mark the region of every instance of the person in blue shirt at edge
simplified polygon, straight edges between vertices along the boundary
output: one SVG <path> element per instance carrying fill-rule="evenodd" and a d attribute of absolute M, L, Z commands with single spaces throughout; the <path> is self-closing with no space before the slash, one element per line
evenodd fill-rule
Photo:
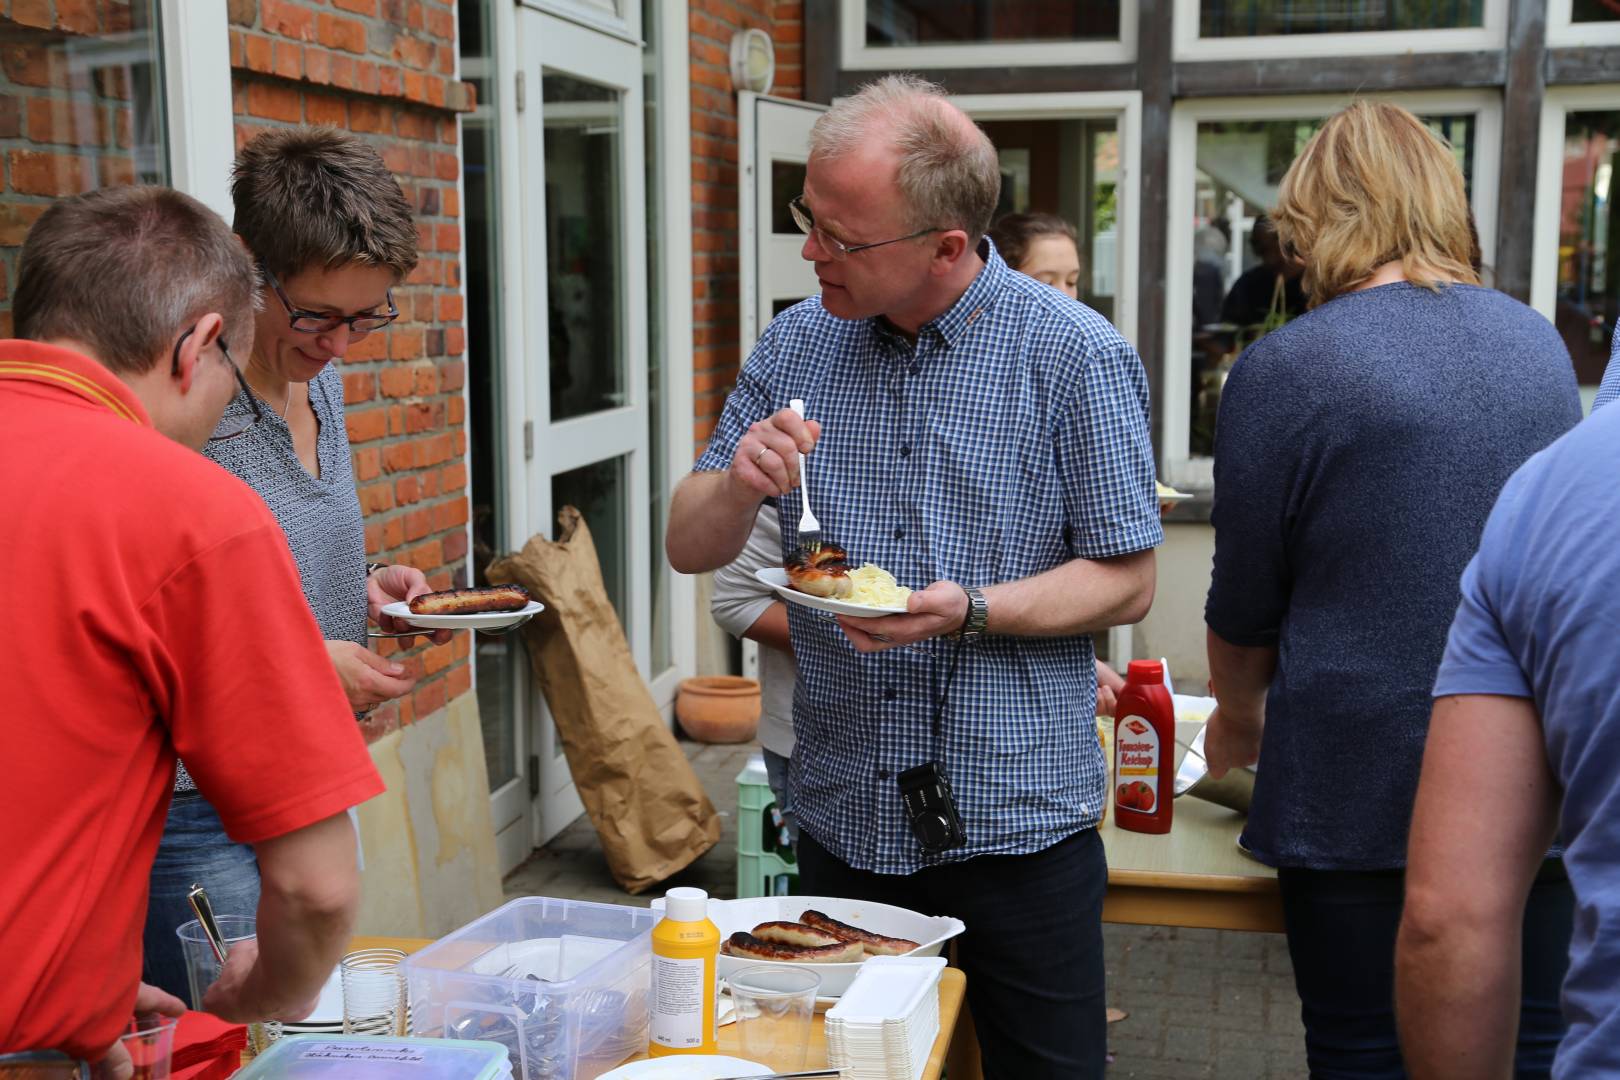
<path fill-rule="evenodd" d="M 792 773 L 803 890 L 959 917 L 968 927 L 957 948 L 988 1078 L 1101 1078 L 1106 1050 L 1101 905 L 1107 874 L 1097 826 L 1105 795 L 1105 770 L 1095 726 L 1092 632 L 1141 620 L 1153 598 L 1158 521 L 1145 372 L 1135 351 L 1100 314 L 1009 268 L 985 236 L 1000 188 L 998 157 L 987 137 L 930 82 L 892 74 L 836 104 L 814 126 L 803 194 L 790 202 L 822 292 L 774 318 L 745 364 L 710 444 L 674 498 L 665 546 L 676 570 L 695 573 L 727 564 L 742 549 L 763 500 L 777 496 L 784 555 L 797 546 L 802 499 L 797 454 L 805 452 L 821 535 L 914 588 L 906 613 L 867 620 L 831 618 L 792 604 L 789 631 L 800 670 L 794 696 Z M 962 835 L 918 827 L 902 805 L 902 774 L 934 765 L 949 780 Z M 785 407 L 803 397 L 809 421 Z"/>
<path fill-rule="evenodd" d="M 1579 395 L 1568 353 L 1552 324 L 1522 303 L 1478 285 L 1478 255 L 1463 180 L 1451 148 L 1415 117 L 1394 105 L 1359 102 L 1327 121 L 1282 178 L 1274 217 L 1284 249 L 1302 261 L 1313 310 L 1251 345 L 1233 368 L 1221 399 L 1214 457 L 1215 554 L 1206 617 L 1215 709 L 1205 741 L 1212 775 L 1262 759 L 1243 840 L 1258 858 L 1276 868 L 1313 1077 L 1403 1077 L 1393 1000 L 1395 938 L 1401 914 L 1408 827 L 1430 712 L 1430 693 L 1458 596 L 1457 584 L 1497 494 L 1514 470 L 1580 420 Z M 1558 859 L 1545 860 L 1520 924 L 1491 942 L 1491 949 L 1525 955 L 1522 1002 L 1505 1026 L 1518 1032 L 1517 1076 L 1546 1076 L 1563 1029 L 1557 1002 L 1573 915 L 1569 883 Z M 1512 799 L 1502 786 L 1480 795 Z"/>
<path fill-rule="evenodd" d="M 1620 455 L 1620 408 L 1603 408 L 1521 467 L 1502 491 L 1461 583 L 1461 597 L 1433 690 L 1433 709 L 1411 830 L 1406 899 L 1399 936 L 1396 1000 L 1408 1067 L 1419 1078 L 1507 1076 L 1511 1068 L 1521 956 L 1513 947 L 1543 854 L 1557 837 L 1579 912 L 1563 985 L 1563 1012 L 1569 1026 L 1552 1068 L 1553 1077 L 1620 1076 L 1620 932 L 1620 817 L 1615 810 L 1620 784 L 1620 680 L 1615 677 L 1616 644 L 1620 641 L 1620 548 L 1620 493 L 1614 478 Z"/>
<path fill-rule="evenodd" d="M 1611 356 L 1602 378 L 1601 383 L 1593 404 L 1593 411 L 1620 396 L 1620 320 L 1617 321 L 1612 333 Z"/>

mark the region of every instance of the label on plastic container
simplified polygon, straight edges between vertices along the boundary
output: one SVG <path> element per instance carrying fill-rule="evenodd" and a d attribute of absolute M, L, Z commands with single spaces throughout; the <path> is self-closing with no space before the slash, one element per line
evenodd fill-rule
<path fill-rule="evenodd" d="M 703 1004 L 706 961 L 702 959 L 676 959 L 653 955 L 652 979 L 654 998 L 650 1012 L 650 1038 L 653 1043 L 667 1048 L 682 1050 L 700 1047 L 704 1041 Z"/>
<path fill-rule="evenodd" d="M 1118 721 L 1115 734 L 1116 756 L 1116 781 L 1115 802 L 1117 809 L 1151 813 L 1157 807 L 1160 794 L 1158 788 L 1162 747 L 1156 729 L 1141 717 L 1127 716 Z"/>

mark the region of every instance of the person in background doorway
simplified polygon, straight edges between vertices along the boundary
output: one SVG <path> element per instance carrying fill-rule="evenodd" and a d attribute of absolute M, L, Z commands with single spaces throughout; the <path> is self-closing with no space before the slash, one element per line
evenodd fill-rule
<path fill-rule="evenodd" d="M 735 560 L 715 571 L 710 611 L 718 626 L 734 636 L 755 641 L 759 646 L 759 680 L 761 684 L 762 710 L 758 733 L 770 787 L 793 844 L 797 842 L 797 824 L 793 817 L 793 794 L 788 770 L 793 749 L 792 704 L 797 671 L 793 656 L 785 602 L 755 576 L 755 570 L 782 566 L 786 555 L 776 508 L 767 505 L 760 510 L 743 551 Z"/>
<path fill-rule="evenodd" d="M 0 555 L 7 572 L 0 630 L 8 644 L 2 726 L 10 747 L 0 768 L 0 1076 L 80 1076 L 76 1062 L 101 1062 L 107 1077 L 134 1071 L 116 1043 L 135 1010 L 179 1013 L 182 1002 L 141 982 L 141 935 L 149 876 L 170 801 L 177 755 L 183 753 L 233 839 L 250 847 L 262 872 L 255 943 L 238 943 L 200 1005 L 232 1022 L 303 1018 L 346 947 L 359 901 L 354 832 L 343 811 L 383 791 L 304 598 L 282 531 L 258 495 L 195 451 L 211 439 L 241 438 L 264 418 L 258 410 L 227 426 L 220 416 L 242 382 L 232 351 L 251 351 L 258 280 L 251 260 L 220 218 L 188 196 L 160 187 L 104 189 L 56 203 L 32 226 L 19 258 L 13 308 L 19 340 L 0 342 Z"/>
<path fill-rule="evenodd" d="M 1263 758 L 1242 840 L 1259 860 L 1276 867 L 1312 1076 L 1402 1077 L 1392 992 L 1410 816 L 1429 719 L 1433 682 L 1459 596 L 1457 580 L 1476 546 L 1495 496 L 1514 469 L 1580 420 L 1579 398 L 1567 350 L 1548 321 L 1511 297 L 1479 286 L 1464 180 L 1451 149 L 1411 113 L 1387 103 L 1359 102 L 1327 121 L 1284 175 L 1274 216 L 1282 248 L 1299 255 L 1314 310 L 1252 344 L 1235 364 L 1221 401 L 1214 457 L 1215 555 L 1206 611 L 1209 663 L 1217 708 L 1208 721 L 1206 748 L 1212 776 Z M 1498 941 L 1528 958 L 1518 1025 L 1519 1077 L 1545 1076 L 1563 1029 L 1557 997 L 1572 921 L 1568 884 L 1552 861 L 1523 918 L 1523 941 Z"/>
<path fill-rule="evenodd" d="M 1010 267 L 1058 290 L 1078 301 L 1082 266 L 1076 230 L 1068 221 L 1059 215 L 1045 212 L 1031 212 L 1006 215 L 996 221 L 989 233 L 999 252 Z"/>
<path fill-rule="evenodd" d="M 381 606 L 431 591 L 423 573 L 414 567 L 369 565 L 344 416 L 344 380 L 334 365 L 356 341 L 387 326 L 398 315 L 393 293 L 417 263 L 417 233 L 405 196 L 375 150 L 355 137 L 332 128 L 276 128 L 258 135 L 241 150 L 233 174 L 234 230 L 262 275 L 253 342 L 245 363 L 246 385 L 227 407 L 222 424 L 234 425 L 250 414 L 263 417 L 239 438 L 210 444 L 205 453 L 258 492 L 278 519 L 298 568 L 305 598 L 321 629 L 356 722 L 369 741 L 383 733 L 368 721 L 373 708 L 414 688 L 405 666 L 367 649 L 367 615 L 385 630 L 408 630 L 380 613 Z M 216 812 L 182 763 L 162 845 L 153 869 L 146 932 L 146 980 L 178 996 L 186 996 L 184 960 L 175 930 L 193 917 L 185 897 L 192 883 L 206 884 L 217 915 L 251 915 L 257 905 L 259 873 L 252 849 L 229 838 Z M 440 630 L 433 640 L 448 641 L 449 631 Z"/>
<path fill-rule="evenodd" d="M 1307 311 L 1307 299 L 1302 283 L 1304 268 L 1299 261 L 1285 256 L 1275 224 L 1269 216 L 1263 215 L 1255 219 L 1250 236 L 1250 247 L 1260 261 L 1236 279 L 1221 306 L 1221 321 L 1241 327 L 1263 327 L 1269 331 Z"/>

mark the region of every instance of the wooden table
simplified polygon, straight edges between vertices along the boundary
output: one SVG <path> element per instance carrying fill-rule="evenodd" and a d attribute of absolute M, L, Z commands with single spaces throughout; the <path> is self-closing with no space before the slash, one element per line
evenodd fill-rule
<path fill-rule="evenodd" d="M 1176 800 L 1170 833 L 1156 836 L 1116 829 L 1112 805 L 1100 830 L 1108 860 L 1108 884 L 1102 915 L 1105 922 L 1282 933 L 1284 928 L 1275 871 L 1239 851 L 1236 843 L 1245 818 L 1232 811 L 1188 795 Z M 1198 730 L 1198 723 L 1178 723 L 1178 738 L 1189 743 Z M 1104 723 L 1110 730 L 1110 757 L 1112 746 L 1111 720 Z M 1177 748 L 1177 765 L 1185 753 Z"/>
<path fill-rule="evenodd" d="M 962 1006 L 965 990 L 965 977 L 960 969 L 948 968 L 943 973 L 940 986 L 940 1031 L 931 1051 L 923 1075 L 924 1080 L 939 1080 Z M 350 951 L 366 948 L 396 948 L 410 955 L 432 943 L 432 939 L 369 937 L 358 936 L 351 940 Z M 805 1068 L 812 1069 L 827 1065 L 827 1049 L 824 1031 L 824 1017 L 818 1013 L 814 1018 L 809 1055 Z M 733 1023 L 720 1028 L 718 1034 L 719 1053 L 746 1058 L 741 1050 L 737 1025 Z M 640 1054 L 630 1060 L 645 1060 L 646 1054 Z"/>

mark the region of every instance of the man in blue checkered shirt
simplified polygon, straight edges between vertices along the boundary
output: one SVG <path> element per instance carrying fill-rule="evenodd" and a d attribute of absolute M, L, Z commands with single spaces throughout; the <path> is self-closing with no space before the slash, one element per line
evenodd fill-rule
<path fill-rule="evenodd" d="M 1151 604 L 1159 528 L 1144 370 L 1132 347 L 1098 314 L 1008 267 L 984 238 L 1001 181 L 996 153 L 984 134 L 933 86 L 910 76 L 889 76 L 837 105 L 816 123 L 803 196 L 792 201 L 822 292 L 775 318 L 748 359 L 706 451 L 673 500 L 666 546 L 675 569 L 694 573 L 727 564 L 742 548 L 764 499 L 776 497 L 786 552 L 795 545 L 803 499 L 797 454 L 806 452 L 809 495 L 824 536 L 914 588 L 907 615 L 835 619 L 793 604 L 789 623 L 800 674 L 795 693 L 792 775 L 800 833 L 801 885 L 807 893 L 890 903 L 965 921 L 958 951 L 989 1078 L 1101 1077 L 1106 1049 L 1100 908 L 1107 872 L 1096 828 L 1105 798 L 1105 771 L 1095 726 L 1094 632 L 1139 620 Z M 935 762 L 950 779 L 966 841 L 946 850 L 926 850 L 904 812 L 899 775 Z M 794 397 L 807 402 L 806 422 L 785 407 Z"/>

